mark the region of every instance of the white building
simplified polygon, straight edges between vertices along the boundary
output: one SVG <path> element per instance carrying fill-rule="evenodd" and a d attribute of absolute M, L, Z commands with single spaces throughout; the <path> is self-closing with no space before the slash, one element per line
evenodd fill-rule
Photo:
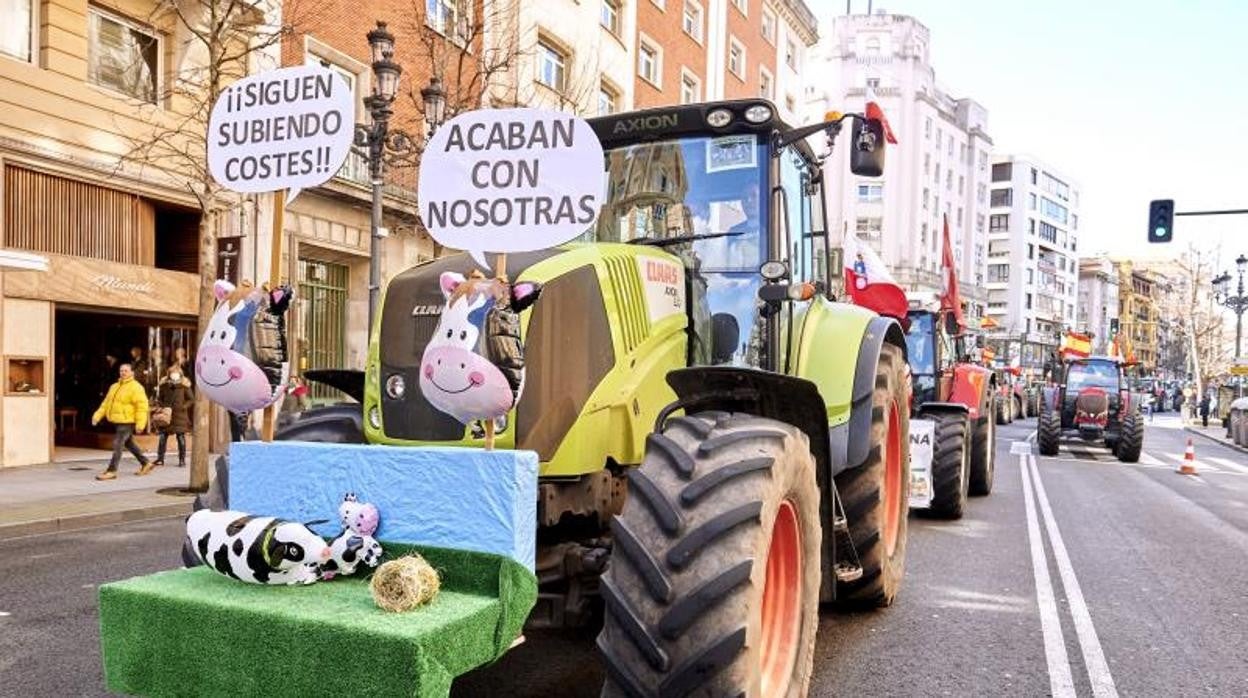
<path fill-rule="evenodd" d="M 834 244 L 839 242 L 843 224 L 874 247 L 913 298 L 930 299 L 929 292 L 939 292 L 943 214 L 948 216 L 961 292 L 970 318 L 981 317 L 986 309 L 987 217 L 991 140 L 987 133 L 987 110 L 970 98 L 954 98 L 938 84 L 929 59 L 930 31 L 914 18 L 902 15 L 838 15 L 823 23 L 822 40 L 807 66 L 820 83 L 807 90 L 808 119 L 818 118 L 830 110 L 861 112 L 867 87 L 872 86 L 899 142 L 888 146 L 884 175 L 880 178 L 857 178 L 848 169 L 849 131 L 843 131 L 835 155 L 826 163 L 828 210 Z"/>
<path fill-rule="evenodd" d="M 1093 353 L 1109 355 L 1119 315 L 1119 275 L 1110 259 L 1103 257 L 1081 258 L 1078 262 L 1078 286 L 1076 306 L 1076 328 L 1080 331 L 1086 331 L 1092 334 Z"/>
<path fill-rule="evenodd" d="M 1064 329 L 1076 329 L 1076 307 L 1079 269 L 1078 258 L 1079 189 L 1071 179 L 1032 157 L 999 154 L 993 158 L 988 229 L 989 246 L 987 271 L 988 313 L 1005 331 L 1014 336 L 1025 333 L 1030 341 L 1055 346 Z"/>

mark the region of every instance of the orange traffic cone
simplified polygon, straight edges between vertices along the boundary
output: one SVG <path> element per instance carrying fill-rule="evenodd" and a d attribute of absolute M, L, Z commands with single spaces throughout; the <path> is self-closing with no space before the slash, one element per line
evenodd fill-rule
<path fill-rule="evenodd" d="M 1188 438 L 1183 462 L 1176 472 L 1187 475 L 1198 475 L 1195 459 L 1193 442 L 1191 438 Z"/>

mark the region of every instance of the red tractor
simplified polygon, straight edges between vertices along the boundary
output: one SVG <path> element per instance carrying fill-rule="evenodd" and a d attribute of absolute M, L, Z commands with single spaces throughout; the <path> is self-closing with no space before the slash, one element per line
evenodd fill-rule
<path fill-rule="evenodd" d="M 911 309 L 908 313 L 909 326 L 906 337 L 913 392 L 910 428 L 911 450 L 911 508 L 927 510 L 940 518 L 960 519 L 968 495 L 988 495 L 992 488 L 995 460 L 995 428 L 998 385 L 994 372 L 973 362 L 966 347 L 966 338 L 952 312 Z"/>

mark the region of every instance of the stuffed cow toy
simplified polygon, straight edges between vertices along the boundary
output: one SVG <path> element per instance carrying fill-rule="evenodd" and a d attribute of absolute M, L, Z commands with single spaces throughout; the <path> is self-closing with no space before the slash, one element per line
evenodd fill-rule
<path fill-rule="evenodd" d="M 331 555 L 330 560 L 319 566 L 320 579 L 329 580 L 339 575 L 352 575 L 361 563 L 369 567 L 377 567 L 380 563 L 383 552 L 381 545 L 373 536 L 379 525 L 379 513 L 375 505 L 368 503 L 361 503 L 353 493 L 348 493 L 339 508 L 339 514 L 344 530 L 330 543 Z"/>
<path fill-rule="evenodd" d="M 257 288 L 246 282 L 238 287 L 221 279 L 213 286 L 218 305 L 199 346 L 195 368 L 197 386 L 209 399 L 237 415 L 266 407 L 279 399 L 284 392 L 289 375 L 285 315 L 292 297 L 291 289 L 285 285 L 273 290 Z"/>
<path fill-rule="evenodd" d="M 321 565 L 330 561 L 332 556 L 331 546 L 304 524 L 271 517 L 256 517 L 237 511 L 213 511 L 205 509 L 193 513 L 187 520 L 187 538 L 202 563 L 223 575 L 248 583 L 278 585 L 312 584 L 320 578 L 319 571 Z"/>
<path fill-rule="evenodd" d="M 446 301 L 433 337 L 423 353 L 420 380 L 421 392 L 434 407 L 467 425 L 477 420 L 485 421 L 488 447 L 492 445 L 494 419 L 507 414 L 520 399 L 524 378 L 524 358 L 519 329 L 519 313 L 534 303 L 540 292 L 540 285 L 532 282 L 507 283 L 504 279 L 487 279 L 477 271 L 467 278 L 455 272 L 444 272 L 440 278 L 440 285 Z"/>

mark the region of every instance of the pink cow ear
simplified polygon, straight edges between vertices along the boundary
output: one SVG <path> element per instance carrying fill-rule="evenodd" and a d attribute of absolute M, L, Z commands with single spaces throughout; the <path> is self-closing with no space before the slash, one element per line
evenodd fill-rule
<path fill-rule="evenodd" d="M 447 272 L 441 273 L 440 280 L 440 285 L 445 298 L 449 300 L 451 296 L 460 284 L 464 283 L 465 277 L 457 272 Z"/>
<path fill-rule="evenodd" d="M 531 306 L 539 297 L 541 290 L 541 284 L 534 282 L 519 282 L 512 285 L 511 294 L 512 298 L 511 303 L 513 310 L 517 312 L 521 312 Z"/>
<path fill-rule="evenodd" d="M 214 285 L 214 295 L 217 301 L 222 301 L 235 290 L 235 286 L 231 283 L 225 280 L 217 280 Z"/>

